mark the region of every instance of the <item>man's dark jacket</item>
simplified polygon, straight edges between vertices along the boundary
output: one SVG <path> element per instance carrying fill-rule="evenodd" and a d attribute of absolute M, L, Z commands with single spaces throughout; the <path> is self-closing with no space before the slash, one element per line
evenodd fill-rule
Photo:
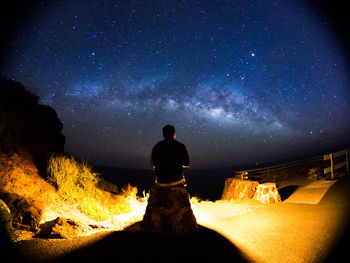
<path fill-rule="evenodd" d="M 190 162 L 187 150 L 185 145 L 173 139 L 166 139 L 158 142 L 153 148 L 151 158 L 152 165 L 157 176 L 157 183 L 168 183 L 175 182 L 184 178 L 183 175 L 183 166 L 189 166 Z"/>

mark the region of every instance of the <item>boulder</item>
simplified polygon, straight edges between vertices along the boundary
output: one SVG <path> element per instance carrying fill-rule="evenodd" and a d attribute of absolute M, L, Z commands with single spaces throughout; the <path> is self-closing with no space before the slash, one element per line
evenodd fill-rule
<path fill-rule="evenodd" d="M 37 236 L 39 237 L 52 238 L 70 238 L 79 236 L 83 229 L 83 227 L 78 223 L 71 219 L 64 218 L 60 217 L 57 217 L 57 218 L 51 221 L 46 222 L 40 225 L 40 230 Z"/>
<path fill-rule="evenodd" d="M 195 231 L 198 229 L 196 219 L 192 211 L 188 193 L 185 187 L 161 187 L 154 184 L 151 188 L 145 214 L 140 225 L 143 231 L 154 232 L 166 234 L 170 234 L 181 235 Z"/>
<path fill-rule="evenodd" d="M 0 199 L 0 233 L 2 237 L 3 235 L 9 237 L 11 236 L 12 228 L 12 219 L 10 210 L 4 201 Z"/>
<path fill-rule="evenodd" d="M 7 193 L 1 192 L 0 196 L 10 209 L 12 213 L 12 222 L 14 227 L 16 228 L 28 230 L 35 232 L 39 231 L 39 227 L 42 216 L 43 210 L 43 205 L 41 202 L 12 193 Z"/>
<path fill-rule="evenodd" d="M 224 200 L 233 200 L 231 199 L 237 200 L 252 199 L 258 187 L 259 183 L 256 181 L 243 180 L 236 178 L 227 178 L 225 182 L 225 185 L 221 199 Z"/>
<path fill-rule="evenodd" d="M 268 204 L 281 202 L 281 198 L 275 183 L 265 183 L 263 184 L 259 184 L 255 194 L 253 198 L 265 204 Z"/>

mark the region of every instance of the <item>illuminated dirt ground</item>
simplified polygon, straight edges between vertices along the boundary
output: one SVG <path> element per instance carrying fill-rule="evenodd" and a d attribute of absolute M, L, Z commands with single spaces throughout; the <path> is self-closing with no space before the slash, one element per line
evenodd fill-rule
<path fill-rule="evenodd" d="M 176 262 L 188 261 L 195 262 L 193 258 L 204 260 L 212 257 L 219 262 L 229 255 L 232 255 L 232 260 L 242 254 L 246 260 L 254 262 L 323 262 L 326 256 L 336 256 L 328 253 L 332 252 L 340 234 L 344 231 L 344 223 L 347 218 L 349 177 L 343 177 L 322 193 L 318 187 L 312 187 L 321 201 L 317 204 L 294 203 L 286 201 L 277 204 L 265 205 L 253 200 L 240 201 L 192 202 L 193 209 L 199 224 L 205 227 L 197 234 L 191 237 L 179 239 L 139 233 L 129 233 L 125 231 L 109 232 L 105 231 L 89 236 L 66 240 L 45 240 L 37 239 L 18 242 L 17 245 L 25 251 L 26 256 L 31 259 L 45 261 L 57 255 L 64 255 L 78 248 L 86 248 L 74 256 L 90 259 L 97 253 L 108 254 L 112 257 L 122 251 L 140 251 L 128 260 L 135 263 L 141 258 L 145 261 L 149 261 L 149 254 L 153 257 L 150 261 L 163 262 L 170 251 L 174 250 L 179 252 L 169 256 Z M 297 178 L 288 186 L 300 184 L 298 190 L 306 182 Z M 294 191 L 288 198 L 299 195 L 301 191 Z M 319 182 L 322 187 L 325 183 Z M 169 249 L 167 244 L 171 244 Z"/>

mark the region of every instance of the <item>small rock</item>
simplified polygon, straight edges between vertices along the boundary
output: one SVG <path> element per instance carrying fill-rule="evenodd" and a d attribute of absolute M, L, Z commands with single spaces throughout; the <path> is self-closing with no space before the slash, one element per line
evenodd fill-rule
<path fill-rule="evenodd" d="M 68 238 L 77 237 L 82 232 L 83 228 L 80 224 L 71 219 L 64 218 L 60 217 L 58 217 L 54 220 L 50 221 L 44 223 L 40 225 L 40 230 L 37 236 L 39 237 L 54 238 Z"/>
<path fill-rule="evenodd" d="M 90 227 L 94 229 L 104 229 L 107 228 L 101 225 L 91 224 L 89 224 Z"/>

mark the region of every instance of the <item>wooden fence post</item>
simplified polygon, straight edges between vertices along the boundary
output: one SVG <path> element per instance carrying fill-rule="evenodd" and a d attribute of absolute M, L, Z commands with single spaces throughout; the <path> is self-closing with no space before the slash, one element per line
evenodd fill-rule
<path fill-rule="evenodd" d="M 333 155 L 331 152 L 330 156 L 331 166 L 331 180 L 335 179 L 334 178 L 334 172 L 333 159 Z"/>

